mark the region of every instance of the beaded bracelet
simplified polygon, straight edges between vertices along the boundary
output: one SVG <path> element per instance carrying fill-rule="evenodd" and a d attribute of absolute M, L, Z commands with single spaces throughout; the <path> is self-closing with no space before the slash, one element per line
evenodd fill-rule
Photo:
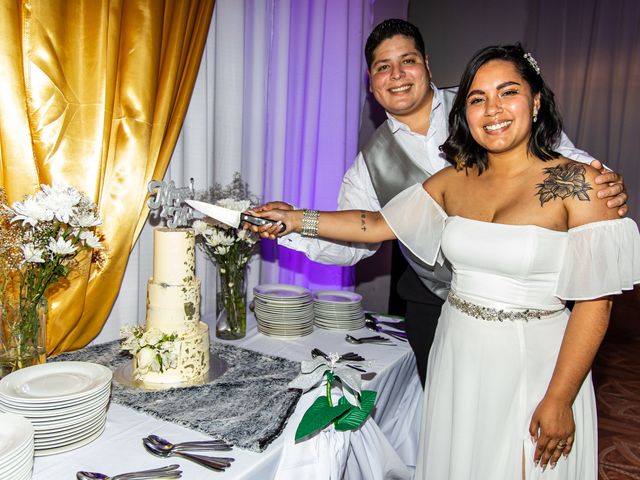
<path fill-rule="evenodd" d="M 307 237 L 318 237 L 319 210 L 310 210 L 304 209 L 303 212 L 301 235 Z"/>

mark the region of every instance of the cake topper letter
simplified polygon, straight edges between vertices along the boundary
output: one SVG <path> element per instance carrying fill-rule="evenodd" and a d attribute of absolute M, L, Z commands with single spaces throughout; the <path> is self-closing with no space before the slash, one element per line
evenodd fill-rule
<path fill-rule="evenodd" d="M 167 182 L 155 180 L 150 181 L 148 185 L 148 190 L 150 194 L 147 204 L 151 210 L 160 210 L 159 217 L 166 220 L 166 226 L 170 228 L 177 228 L 183 226 L 187 226 L 189 221 L 193 218 L 193 211 L 189 206 L 184 203 L 184 199 L 193 199 L 195 194 L 194 185 L 194 179 L 191 177 L 189 187 L 176 187 L 174 181 Z"/>

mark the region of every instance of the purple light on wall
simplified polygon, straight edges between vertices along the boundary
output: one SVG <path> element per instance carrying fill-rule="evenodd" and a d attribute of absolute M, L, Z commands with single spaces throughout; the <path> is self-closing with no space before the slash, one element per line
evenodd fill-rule
<path fill-rule="evenodd" d="M 371 0 L 297 0 L 292 2 L 275 0 L 271 11 L 272 41 L 270 46 L 267 94 L 267 133 L 263 189 L 265 200 L 282 199 L 300 207 L 331 210 L 336 208 L 342 176 L 356 156 L 360 115 L 365 90 L 363 45 L 371 26 Z M 279 261 L 278 282 L 293 283 L 319 289 L 348 288 L 354 285 L 353 268 L 322 265 L 308 260 L 303 254 L 270 244 L 263 244 L 263 261 Z"/>

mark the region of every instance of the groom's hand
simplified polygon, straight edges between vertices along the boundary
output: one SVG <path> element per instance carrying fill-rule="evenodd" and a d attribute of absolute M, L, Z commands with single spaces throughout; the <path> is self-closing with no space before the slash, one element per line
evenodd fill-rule
<path fill-rule="evenodd" d="M 608 184 L 608 187 L 603 189 L 598 192 L 598 198 L 609 198 L 606 205 L 610 208 L 618 208 L 618 215 L 622 217 L 626 216 L 628 212 L 628 207 L 627 203 L 628 197 L 622 175 L 607 169 L 603 165 L 599 160 L 594 160 L 590 165 L 600 171 L 600 175 L 594 179 L 597 185 Z"/>

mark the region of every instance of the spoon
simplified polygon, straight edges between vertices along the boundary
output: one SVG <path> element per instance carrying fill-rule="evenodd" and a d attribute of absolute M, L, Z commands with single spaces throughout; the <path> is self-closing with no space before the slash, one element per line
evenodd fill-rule
<path fill-rule="evenodd" d="M 161 457 L 178 456 L 192 461 L 200 465 L 215 471 L 223 471 L 232 464 L 231 463 L 235 459 L 227 457 L 214 457 L 192 454 L 184 452 L 159 448 L 158 445 L 144 438 L 143 441 L 144 448 L 151 454 Z"/>
<path fill-rule="evenodd" d="M 369 337 L 365 337 L 357 338 L 350 335 L 346 333 L 345 340 L 348 342 L 354 344 L 364 344 L 373 343 L 383 345 L 396 346 L 390 339 L 378 335 Z"/>
<path fill-rule="evenodd" d="M 158 446 L 158 449 L 163 449 L 169 451 L 182 451 L 207 450 L 226 451 L 230 451 L 233 446 L 223 441 L 219 440 L 194 441 L 190 442 L 182 442 L 174 444 L 156 435 L 150 435 L 145 438 Z"/>
<path fill-rule="evenodd" d="M 178 470 L 179 466 L 180 465 L 174 464 L 168 466 L 154 469 L 131 472 L 110 476 L 98 472 L 82 471 L 78 471 L 75 477 L 79 480 L 138 480 L 154 478 L 174 479 L 182 477 L 181 476 L 182 471 Z"/>

